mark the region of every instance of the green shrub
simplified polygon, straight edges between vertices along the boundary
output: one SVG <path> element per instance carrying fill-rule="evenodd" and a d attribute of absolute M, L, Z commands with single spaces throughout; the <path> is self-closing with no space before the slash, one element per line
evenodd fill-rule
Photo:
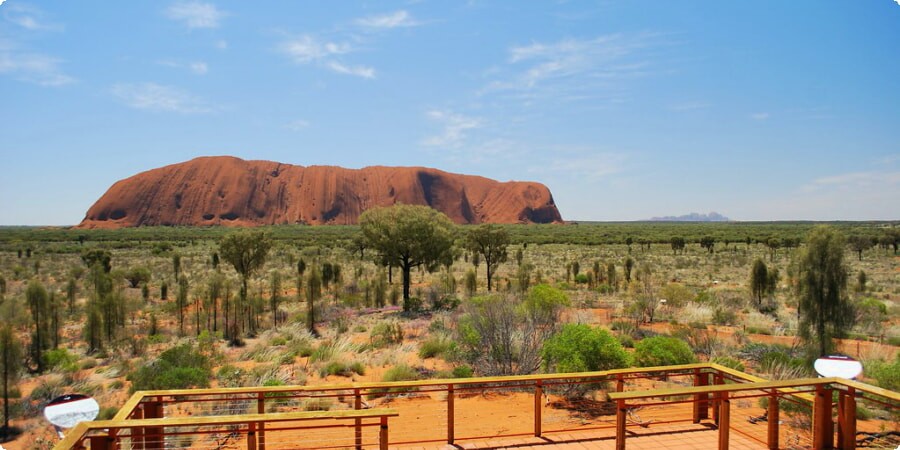
<path fill-rule="evenodd" d="M 396 321 L 384 321 L 386 322 L 381 322 L 372 327 L 371 336 L 371 342 L 374 347 L 385 347 L 402 342 L 403 338 L 403 331 L 400 323 Z"/>
<path fill-rule="evenodd" d="M 468 365 L 464 364 L 453 368 L 452 373 L 452 378 L 470 378 L 474 376 L 474 370 Z"/>
<path fill-rule="evenodd" d="M 336 360 L 328 363 L 319 370 L 319 375 L 322 377 L 329 375 L 349 377 L 355 373 L 361 375 L 365 374 L 365 366 L 359 362 L 348 363 Z"/>
<path fill-rule="evenodd" d="M 443 334 L 437 334 L 422 342 L 419 351 L 419 357 L 423 359 L 432 358 L 441 355 L 443 355 L 451 351 L 455 344 L 449 337 Z"/>
<path fill-rule="evenodd" d="M 737 321 L 737 317 L 735 312 L 729 309 L 723 308 L 716 308 L 713 313 L 712 320 L 714 324 L 721 325 L 734 325 Z"/>
<path fill-rule="evenodd" d="M 211 375 L 211 368 L 212 364 L 209 358 L 188 344 L 183 344 L 164 351 L 157 360 L 146 363 L 137 370 L 128 375 L 128 380 L 132 381 L 132 391 L 145 390 L 161 390 L 182 389 L 202 387 L 208 387 Z"/>
<path fill-rule="evenodd" d="M 246 376 L 246 372 L 242 369 L 238 367 L 230 365 L 223 365 L 216 373 L 216 378 L 220 387 L 238 387 L 243 386 Z"/>
<path fill-rule="evenodd" d="M 640 367 L 644 367 L 674 365 L 686 364 L 696 362 L 696 357 L 690 347 L 686 342 L 672 337 L 664 336 L 655 336 L 643 340 L 637 343 L 635 347 L 634 358 L 635 364 Z"/>
<path fill-rule="evenodd" d="M 867 361 L 864 373 L 868 378 L 874 378 L 879 386 L 886 389 L 894 391 L 900 391 L 900 354 L 899 352 L 893 363 L 888 363 L 882 360 L 877 360 Z"/>
<path fill-rule="evenodd" d="M 382 377 L 382 381 L 387 382 L 410 381 L 419 379 L 419 375 L 417 371 L 411 367 L 405 364 L 401 364 L 388 369 Z"/>
<path fill-rule="evenodd" d="M 58 348 L 44 352 L 43 357 L 45 364 L 49 368 L 63 372 L 76 372 L 79 368 L 77 356 L 69 352 L 64 348 Z"/>
<path fill-rule="evenodd" d="M 544 344 L 542 352 L 543 363 L 545 368 L 560 373 L 596 371 L 627 367 L 629 363 L 629 356 L 619 341 L 606 330 L 601 328 L 595 328 L 582 324 L 567 324 L 556 334 L 550 337 Z"/>

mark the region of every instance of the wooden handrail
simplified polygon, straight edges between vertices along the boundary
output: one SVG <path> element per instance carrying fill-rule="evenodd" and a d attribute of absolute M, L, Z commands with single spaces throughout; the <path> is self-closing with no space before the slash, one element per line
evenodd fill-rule
<path fill-rule="evenodd" d="M 730 384 L 699 386 L 641 391 L 609 392 L 608 396 L 610 400 L 627 400 L 697 394 L 710 393 L 733 392 L 741 391 L 774 389 L 779 390 L 804 386 L 828 385 L 841 381 L 836 378 L 801 378 L 803 379 L 784 380 Z"/>
<path fill-rule="evenodd" d="M 148 419 L 114 420 L 82 422 L 72 429 L 68 431 L 64 439 L 55 446 L 53 450 L 67 450 L 72 448 L 89 433 L 93 430 L 103 430 L 192 426 L 207 426 L 288 422 L 298 421 L 379 418 L 397 417 L 399 413 L 393 409 L 368 409 L 366 410 L 310 411 L 279 413 L 273 413 L 215 416 L 200 416 Z"/>

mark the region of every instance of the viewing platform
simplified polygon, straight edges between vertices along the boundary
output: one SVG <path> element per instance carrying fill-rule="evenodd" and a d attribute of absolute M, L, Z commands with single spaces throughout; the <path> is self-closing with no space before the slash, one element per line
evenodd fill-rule
<path fill-rule="evenodd" d="M 112 420 L 82 423 L 70 430 L 55 450 L 80 449 L 232 449 L 265 450 L 328 448 L 416 449 L 467 448 L 539 449 L 696 449 L 895 448 L 900 442 L 900 394 L 858 382 L 835 378 L 810 378 L 770 381 L 716 364 L 696 364 L 577 373 L 306 386 L 284 386 L 136 392 Z"/>

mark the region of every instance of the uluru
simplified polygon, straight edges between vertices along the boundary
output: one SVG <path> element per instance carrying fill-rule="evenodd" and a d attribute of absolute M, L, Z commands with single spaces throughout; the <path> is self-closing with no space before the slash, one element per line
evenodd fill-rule
<path fill-rule="evenodd" d="M 549 189 L 541 183 L 515 181 L 501 182 L 479 176 L 455 174 L 431 168 L 376 166 L 354 169 L 331 166 L 300 166 L 268 161 L 250 161 L 227 156 L 199 158 L 146 171 L 117 182 L 88 210 L 79 228 L 113 228 L 147 226 L 253 226 L 286 224 L 335 225 L 356 224 L 361 213 L 370 208 L 398 204 L 426 205 L 442 212 L 457 224 L 503 223 L 550 223 L 563 221 Z"/>

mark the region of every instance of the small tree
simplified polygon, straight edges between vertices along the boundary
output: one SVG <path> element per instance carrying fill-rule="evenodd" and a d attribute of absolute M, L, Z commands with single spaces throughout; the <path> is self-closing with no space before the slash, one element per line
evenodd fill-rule
<path fill-rule="evenodd" d="M 711 236 L 705 236 L 700 239 L 700 246 L 708 251 L 709 254 L 713 253 L 714 249 L 715 242 L 715 238 Z"/>
<path fill-rule="evenodd" d="M 225 236 L 220 243 L 219 252 L 224 260 L 232 265 L 241 278 L 240 301 L 242 307 L 246 307 L 248 303 L 247 299 L 248 293 L 248 281 L 251 276 L 263 267 L 271 246 L 271 241 L 264 232 L 246 231 L 238 231 Z M 236 339 L 237 335 L 231 338 Z"/>
<path fill-rule="evenodd" d="M 848 273 L 844 261 L 845 238 L 837 231 L 827 226 L 817 226 L 807 236 L 807 247 L 800 257 L 798 290 L 800 321 L 799 325 L 801 338 L 816 349 L 817 356 L 824 356 L 833 349 L 833 338 L 843 336 L 852 326 L 854 317 L 847 290 Z"/>
<path fill-rule="evenodd" d="M 4 409 L 3 414 L 4 419 L 2 429 L 0 429 L 0 441 L 4 441 L 9 435 L 9 419 L 10 415 L 9 408 L 9 398 L 11 389 L 11 385 L 15 385 L 22 367 L 22 352 L 21 347 L 16 338 L 11 326 L 7 323 L 0 323 L 0 377 L 2 377 L 2 392 Z"/>
<path fill-rule="evenodd" d="M 506 230 L 490 223 L 470 229 L 466 237 L 466 245 L 471 252 L 482 255 L 487 269 L 487 285 L 488 291 L 492 291 L 492 280 L 494 272 L 499 265 L 507 260 L 507 248 L 510 241 L 509 236 Z M 517 259 L 521 260 L 521 249 L 517 255 Z"/>
<path fill-rule="evenodd" d="M 761 309 L 763 298 L 767 290 L 768 282 L 768 270 L 765 263 L 761 259 L 757 258 L 752 265 L 750 277 L 750 288 L 752 296 L 756 299 L 757 307 Z"/>
<path fill-rule="evenodd" d="M 626 283 L 630 283 L 631 281 L 631 276 L 634 265 L 634 261 L 631 257 L 627 257 L 625 261 L 624 266 L 624 272 Z"/>
<path fill-rule="evenodd" d="M 42 356 L 43 351 L 49 349 L 51 344 L 49 335 L 50 333 L 51 317 L 49 296 L 45 288 L 36 278 L 29 283 L 25 293 L 28 306 L 31 313 L 34 328 L 30 350 L 31 359 L 36 363 L 38 372 L 42 372 L 45 368 Z"/>
<path fill-rule="evenodd" d="M 673 250 L 673 254 L 677 254 L 681 250 L 682 254 L 685 247 L 685 242 L 684 238 L 680 237 L 673 237 L 670 242 L 671 242 L 671 247 Z"/>
<path fill-rule="evenodd" d="M 146 283 L 150 281 L 151 275 L 150 270 L 144 267 L 136 267 L 131 269 L 126 272 L 124 278 L 128 281 L 131 288 L 138 288 L 142 283 Z"/>
<path fill-rule="evenodd" d="M 307 328 L 309 332 L 315 336 L 319 336 L 315 328 L 315 304 L 321 297 L 322 281 L 319 270 L 314 267 L 309 272 L 306 284 L 307 312 Z"/>
<path fill-rule="evenodd" d="M 408 311 L 411 306 L 409 301 L 410 293 L 411 270 L 416 267 L 423 266 L 430 269 L 436 268 L 439 263 L 446 260 L 453 244 L 453 223 L 443 214 L 426 206 L 396 205 L 391 207 L 370 209 L 360 216 L 360 227 L 367 246 L 379 254 L 375 261 L 385 262 L 390 266 L 401 267 L 403 278 L 403 291 L 404 311 Z"/>
<path fill-rule="evenodd" d="M 858 235 L 854 235 L 849 238 L 849 242 L 852 249 L 857 253 L 859 261 L 862 261 L 862 255 L 864 251 L 868 250 L 874 246 L 875 242 L 872 238 L 868 236 Z"/>

